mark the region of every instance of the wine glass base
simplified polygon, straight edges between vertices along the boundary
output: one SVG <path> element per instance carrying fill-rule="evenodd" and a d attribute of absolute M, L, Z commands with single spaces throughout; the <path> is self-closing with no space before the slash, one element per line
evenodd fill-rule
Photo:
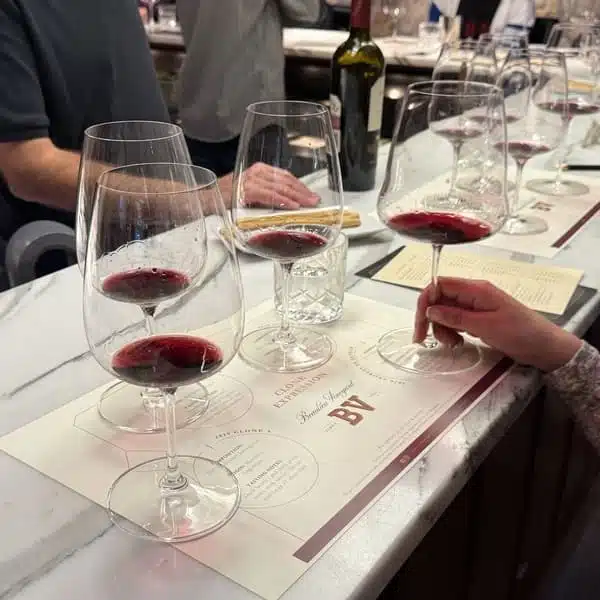
<path fill-rule="evenodd" d="M 510 235 L 531 235 L 543 233 L 548 230 L 548 223 L 542 218 L 531 216 L 514 216 L 508 218 L 502 230 L 502 233 Z"/>
<path fill-rule="evenodd" d="M 240 347 L 240 357 L 251 366 L 263 370 L 284 373 L 291 373 L 307 371 L 321 366 L 329 360 L 333 353 L 333 343 L 327 335 L 310 329 L 294 327 L 292 331 L 296 342 L 287 346 L 277 341 L 278 326 L 267 326 L 251 332 L 245 336 Z"/>
<path fill-rule="evenodd" d="M 167 490 L 159 485 L 167 470 L 167 458 L 162 458 L 146 461 L 122 474 L 113 484 L 108 493 L 107 503 L 110 519 L 121 529 L 132 536 L 167 542 L 184 542 L 205 536 L 217 530 L 228 522 L 238 509 L 242 497 L 236 477 L 223 465 L 207 459 L 190 456 L 178 456 L 177 460 L 181 474 L 187 479 L 187 484 L 179 490 Z"/>
<path fill-rule="evenodd" d="M 104 391 L 97 405 L 99 416 L 113 428 L 131 433 L 141 433 L 146 434 L 165 432 L 164 405 L 161 395 L 144 399 L 144 393 L 137 387 L 121 382 L 117 382 Z M 183 428 L 200 418 L 207 410 L 209 403 L 208 391 L 200 384 L 196 384 L 177 389 L 175 409 L 175 424 L 177 429 Z"/>
<path fill-rule="evenodd" d="M 481 353 L 479 347 L 467 342 L 460 346 L 453 348 L 438 343 L 435 339 L 430 337 L 422 344 L 416 344 L 412 342 L 413 329 L 402 329 L 389 332 L 380 338 L 377 348 L 381 357 L 389 363 L 396 367 L 415 374 L 438 375 L 447 375 L 465 372 L 477 366 L 481 361 Z"/>
<path fill-rule="evenodd" d="M 589 193 L 590 189 L 586 184 L 572 180 L 562 180 L 557 184 L 555 179 L 534 179 L 526 182 L 526 188 L 531 191 L 536 192 L 550 196 L 571 196 L 584 195 Z"/>
<path fill-rule="evenodd" d="M 456 181 L 456 187 L 459 189 L 470 192 L 476 192 L 488 186 L 491 182 L 481 177 L 464 177 L 466 178 L 461 178 Z M 509 192 L 515 190 L 515 184 L 510 181 L 506 181 L 506 191 Z M 494 191 L 501 191 L 500 185 L 499 181 L 497 188 L 494 188 Z"/>
<path fill-rule="evenodd" d="M 439 210 L 442 211 L 469 210 L 467 209 L 476 210 L 481 209 L 481 204 L 474 198 L 468 197 L 471 196 L 467 193 L 463 195 L 459 194 L 437 194 L 428 196 L 423 199 L 423 206 L 426 210 L 435 211 Z"/>

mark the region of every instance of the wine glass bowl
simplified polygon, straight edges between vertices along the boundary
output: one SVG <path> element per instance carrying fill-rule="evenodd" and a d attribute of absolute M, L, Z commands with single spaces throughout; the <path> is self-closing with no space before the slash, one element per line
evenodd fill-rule
<path fill-rule="evenodd" d="M 500 89 L 492 85 L 459 81 L 433 81 L 409 85 L 389 153 L 385 180 L 378 199 L 377 212 L 382 223 L 407 241 L 429 242 L 433 248 L 432 280 L 435 294 L 440 255 L 443 246 L 478 242 L 501 230 L 507 216 L 505 130 L 503 96 Z M 460 348 L 451 349 L 440 344 L 430 335 L 423 344 L 412 344 L 412 330 L 396 330 L 384 334 L 378 343 L 378 352 L 388 362 L 407 371 L 420 374 L 451 374 L 474 368 L 481 359 L 477 346 L 468 343 Z M 461 202 L 453 200 L 456 192 L 452 178 L 447 175 L 455 167 L 449 151 L 442 146 L 432 157 L 432 134 L 442 126 L 454 127 L 457 119 L 463 128 L 474 118 L 483 138 L 488 168 L 479 186 L 461 192 Z M 428 131 L 422 131 L 424 122 L 428 124 Z"/>
<path fill-rule="evenodd" d="M 182 129 L 175 124 L 151 121 L 120 121 L 97 124 L 85 129 L 78 176 L 76 222 L 76 248 L 78 264 L 83 275 L 88 234 L 98 178 L 104 171 L 126 165 L 148 163 L 177 163 L 190 164 L 191 160 Z M 148 388 L 140 391 L 120 381 L 106 389 L 98 404 L 100 417 L 115 428 L 131 432 L 144 433 L 164 432 L 164 417 L 161 406 L 161 395 L 155 390 Z M 200 384 L 187 389 L 182 388 L 178 394 L 186 399 L 176 405 L 176 417 L 178 428 L 190 423 L 202 415 L 207 407 L 208 400 L 206 391 Z M 126 414 L 120 408 L 125 405 L 130 406 L 132 410 Z"/>
<path fill-rule="evenodd" d="M 132 466 L 113 483 L 106 500 L 110 516 L 117 525 L 133 535 L 170 542 L 187 541 L 211 533 L 227 522 L 239 507 L 240 491 L 235 476 L 222 465 L 201 456 L 178 456 L 176 452 L 175 393 L 180 386 L 196 383 L 216 374 L 236 355 L 243 331 L 244 315 L 240 276 L 234 246 L 221 241 L 220 234 L 229 222 L 213 173 L 190 165 L 153 163 L 116 168 L 100 175 L 90 229 L 84 281 L 84 325 L 91 351 L 100 365 L 116 378 L 138 387 L 152 386 L 162 394 L 167 455 Z M 146 319 L 151 311 L 152 321 L 149 331 Z"/>
<path fill-rule="evenodd" d="M 297 372 L 311 369 L 325 363 L 332 356 L 333 348 L 331 340 L 323 333 L 300 327 L 290 327 L 287 312 L 287 284 L 294 261 L 312 256 L 328 248 L 336 239 L 340 231 L 343 217 L 343 199 L 339 161 L 328 110 L 319 104 L 291 101 L 259 102 L 249 106 L 242 131 L 235 172 L 231 216 L 236 243 L 246 251 L 281 264 L 282 271 L 282 321 L 280 326 L 268 326 L 249 333 L 244 339 L 240 352 L 241 357 L 251 365 L 261 369 L 279 372 Z M 319 197 L 297 197 L 294 205 L 281 203 L 281 190 L 289 186 L 291 174 L 302 175 L 307 181 L 328 174 L 330 186 L 321 188 Z M 270 168 L 265 172 L 261 209 L 246 203 L 246 187 L 251 184 L 251 167 L 257 164 L 265 164 Z M 295 153 L 288 140 L 300 135 L 305 141 L 302 154 Z"/>
<path fill-rule="evenodd" d="M 517 50 L 515 54 L 515 60 L 508 63 L 499 77 L 498 84 L 503 90 L 505 97 L 505 111 L 516 116 L 516 120 L 507 123 L 506 151 L 515 161 L 517 171 L 516 182 L 511 210 L 503 231 L 511 235 L 529 235 L 542 233 L 548 229 L 548 223 L 539 216 L 518 214 L 523 207 L 520 201 L 523 170 L 527 162 L 536 155 L 550 152 L 558 147 L 565 133 L 563 112 L 566 95 L 566 81 L 563 56 L 550 52 L 539 52 L 528 50 Z"/>

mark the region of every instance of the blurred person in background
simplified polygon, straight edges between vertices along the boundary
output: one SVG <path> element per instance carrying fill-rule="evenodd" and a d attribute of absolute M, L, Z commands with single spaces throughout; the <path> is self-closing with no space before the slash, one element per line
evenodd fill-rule
<path fill-rule="evenodd" d="M 223 176 L 234 168 L 239 138 L 248 104 L 259 101 L 285 99 L 282 31 L 285 23 L 316 23 L 322 15 L 323 0 L 177 0 L 177 10 L 186 48 L 186 56 L 179 76 L 178 89 L 179 113 L 193 162 Z"/>
<path fill-rule="evenodd" d="M 73 226 L 80 155 L 85 129 L 94 124 L 113 121 L 132 120 L 168 121 L 169 117 L 159 87 L 146 35 L 135 0 L 62 0 L 58 2 L 18 0 L 1 0 L 0 5 L 0 82 L 3 92 L 0 96 L 0 264 L 3 260 L 2 246 L 19 227 L 32 221 L 51 220 Z M 263 181 L 269 178 L 269 167 L 257 164 L 253 169 L 252 183 L 246 191 L 249 203 L 261 204 Z M 314 202 L 305 186 L 289 174 L 284 201 L 287 207 L 295 208 L 304 197 Z M 219 182 L 225 201 L 231 196 L 232 176 L 220 178 Z M 206 95 L 214 93 L 207 81 Z"/>
<path fill-rule="evenodd" d="M 533 26 L 536 18 L 536 11 L 535 0 L 433 0 L 430 5 L 429 20 L 436 23 L 441 16 L 453 17 L 457 15 L 462 17 L 461 38 L 478 38 L 482 33 L 522 32 L 526 35 Z"/>

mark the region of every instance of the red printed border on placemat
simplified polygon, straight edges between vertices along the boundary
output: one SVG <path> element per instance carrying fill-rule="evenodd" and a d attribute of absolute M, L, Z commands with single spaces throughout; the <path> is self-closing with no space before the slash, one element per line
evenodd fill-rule
<path fill-rule="evenodd" d="M 373 500 L 427 448 L 432 443 L 440 436 L 455 419 L 468 408 L 514 364 L 510 358 L 503 358 L 469 389 L 440 417 L 395 458 L 390 464 L 373 479 L 322 527 L 295 552 L 293 556 L 304 562 L 308 563 L 316 556 Z"/>
<path fill-rule="evenodd" d="M 566 243 L 588 222 L 592 219 L 600 209 L 600 203 L 598 203 L 585 214 L 566 232 L 552 244 L 552 248 L 560 248 Z"/>

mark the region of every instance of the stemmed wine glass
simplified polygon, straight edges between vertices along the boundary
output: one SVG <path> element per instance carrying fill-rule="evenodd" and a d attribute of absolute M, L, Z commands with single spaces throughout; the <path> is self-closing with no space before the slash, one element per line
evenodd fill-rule
<path fill-rule="evenodd" d="M 452 42 L 448 42 L 443 45 L 433 70 L 432 80 L 465 80 L 493 84 L 497 76 L 497 59 L 495 49 L 492 45 L 484 45 L 472 40 L 458 40 Z"/>
<path fill-rule="evenodd" d="M 495 83 L 498 73 L 496 56 L 494 47 L 490 45 L 485 46 L 471 40 L 463 40 L 455 42 L 447 43 L 443 47 L 433 72 L 432 80 L 458 80 L 491 84 Z M 476 176 L 457 178 L 459 167 L 481 169 L 483 161 L 483 150 L 486 144 L 481 136 L 483 130 L 473 128 L 463 136 L 455 135 L 448 140 L 452 143 L 454 154 L 454 161 L 451 176 L 451 187 L 452 193 L 446 198 L 439 198 L 434 201 L 442 204 L 435 204 L 443 209 L 453 203 L 464 201 L 460 196 L 456 189 L 468 189 L 479 186 L 482 174 Z M 475 122 L 478 117 L 474 116 Z"/>
<path fill-rule="evenodd" d="M 566 111 L 556 103 L 553 108 L 564 117 L 565 140 L 558 152 L 558 168 L 554 179 L 535 179 L 526 183 L 529 190 L 554 196 L 582 195 L 589 192 L 589 187 L 579 181 L 562 179 L 562 172 L 571 149 L 568 143 L 570 124 L 575 117 L 594 115 L 600 111 L 600 103 L 598 97 L 598 66 L 597 53 L 591 50 L 600 46 L 600 30 L 597 26 L 565 23 L 558 23 L 551 29 L 546 48 L 563 54 L 566 62 L 568 93 L 566 101 Z"/>
<path fill-rule="evenodd" d="M 478 40 L 478 44 L 484 48 L 489 47 L 494 49 L 500 70 L 504 68 L 506 61 L 510 59 L 512 53 L 519 50 L 524 51 L 528 50 L 529 46 L 526 32 L 513 31 L 515 32 L 487 32 L 481 35 Z"/>
<path fill-rule="evenodd" d="M 403 5 L 403 0 L 382 0 L 381 6 L 382 14 L 388 18 L 390 18 L 392 23 L 392 34 L 393 38 L 397 38 L 399 34 L 399 25 L 401 20 L 406 13 L 406 9 Z"/>
<path fill-rule="evenodd" d="M 517 170 L 514 196 L 509 217 L 503 230 L 506 234 L 521 235 L 542 233 L 548 229 L 548 223 L 538 216 L 517 214 L 523 207 L 519 200 L 524 166 L 534 156 L 552 151 L 557 148 L 565 134 L 564 116 L 560 111 L 565 109 L 567 93 L 566 68 L 563 55 L 552 52 L 515 51 L 514 60 L 510 61 L 499 77 L 498 84 L 504 91 L 506 114 L 515 116 L 514 120 L 507 120 L 507 134 L 506 151 L 515 161 Z"/>
<path fill-rule="evenodd" d="M 234 175 L 232 206 L 232 221 L 236 242 L 243 250 L 274 261 L 281 270 L 282 292 L 282 316 L 280 326 L 270 325 L 247 333 L 240 348 L 240 356 L 249 364 L 261 369 L 283 373 L 306 371 L 324 364 L 332 356 L 333 348 L 331 340 L 325 333 L 290 325 L 288 317 L 289 279 L 295 261 L 322 252 L 335 241 L 341 228 L 343 213 L 343 198 L 340 169 L 333 131 L 328 110 L 319 104 L 294 101 L 269 101 L 252 104 L 248 107 L 241 135 Z M 329 187 L 323 186 L 318 205 L 300 198 L 292 208 L 281 203 L 280 190 L 288 184 L 289 173 L 309 179 L 325 174 L 329 169 Z M 256 209 L 246 203 L 245 187 L 252 184 L 247 168 L 256 163 L 265 163 L 275 168 L 268 171 L 268 180 L 264 187 L 265 208 Z M 301 136 L 306 142 L 301 152 L 293 153 L 287 140 L 293 136 Z"/>
<path fill-rule="evenodd" d="M 132 534 L 172 542 L 186 541 L 212 532 L 228 521 L 239 505 L 240 493 L 235 476 L 222 465 L 201 457 L 176 455 L 175 393 L 179 387 L 211 377 L 227 365 L 237 352 L 243 331 L 244 313 L 239 269 L 233 245 L 221 241 L 219 232 L 228 227 L 228 220 L 214 174 L 207 170 L 189 165 L 166 163 L 147 163 L 116 168 L 100 175 L 90 229 L 84 279 L 83 309 L 85 330 L 91 351 L 100 365 L 117 378 L 139 387 L 150 386 L 162 391 L 164 407 L 167 456 L 141 462 L 120 475 L 110 489 L 107 500 L 109 513 L 117 525 Z M 152 307 L 155 317 L 150 333 L 141 317 L 140 307 Z M 205 267 L 213 252 L 218 254 L 220 267 L 207 275 Z"/>
<path fill-rule="evenodd" d="M 432 279 L 435 289 L 442 246 L 476 242 L 492 235 L 503 226 L 507 213 L 505 185 L 506 173 L 504 102 L 502 91 L 493 85 L 460 81 L 432 81 L 412 84 L 408 87 L 392 142 L 384 183 L 379 196 L 377 207 L 379 217 L 386 226 L 408 240 L 431 242 L 433 248 Z M 459 203 L 448 202 L 446 209 L 432 208 L 430 199 L 454 194 L 452 187 L 445 175 L 452 162 L 447 152 L 432 154 L 433 142 L 431 134 L 443 129 L 476 127 L 481 129 L 490 148 L 488 178 L 478 187 L 464 193 L 467 201 Z M 385 360 L 398 367 L 416 373 L 457 373 L 473 367 L 481 360 L 477 346 L 466 344 L 459 348 L 449 348 L 440 344 L 430 335 L 423 344 L 412 344 L 412 330 L 404 329 L 388 332 L 379 340 L 378 351 Z M 480 117 L 474 125 L 468 125 L 473 115 Z M 428 131 L 422 131 L 423 123 L 428 123 Z"/>
<path fill-rule="evenodd" d="M 103 123 L 92 126 L 85 130 L 78 177 L 78 197 L 76 217 L 76 244 L 78 263 L 83 274 L 88 233 L 97 181 L 103 172 L 112 168 L 133 164 L 156 162 L 191 164 L 191 159 L 182 129 L 175 124 L 150 121 L 121 121 Z M 103 393 L 98 403 L 98 412 L 104 420 L 118 429 L 140 433 L 154 433 L 164 431 L 164 415 L 161 391 L 148 388 L 140 390 L 124 382 L 117 382 Z M 176 421 L 178 428 L 191 423 L 206 411 L 208 404 L 208 396 L 203 386 L 199 384 L 181 389 L 176 407 Z"/>

